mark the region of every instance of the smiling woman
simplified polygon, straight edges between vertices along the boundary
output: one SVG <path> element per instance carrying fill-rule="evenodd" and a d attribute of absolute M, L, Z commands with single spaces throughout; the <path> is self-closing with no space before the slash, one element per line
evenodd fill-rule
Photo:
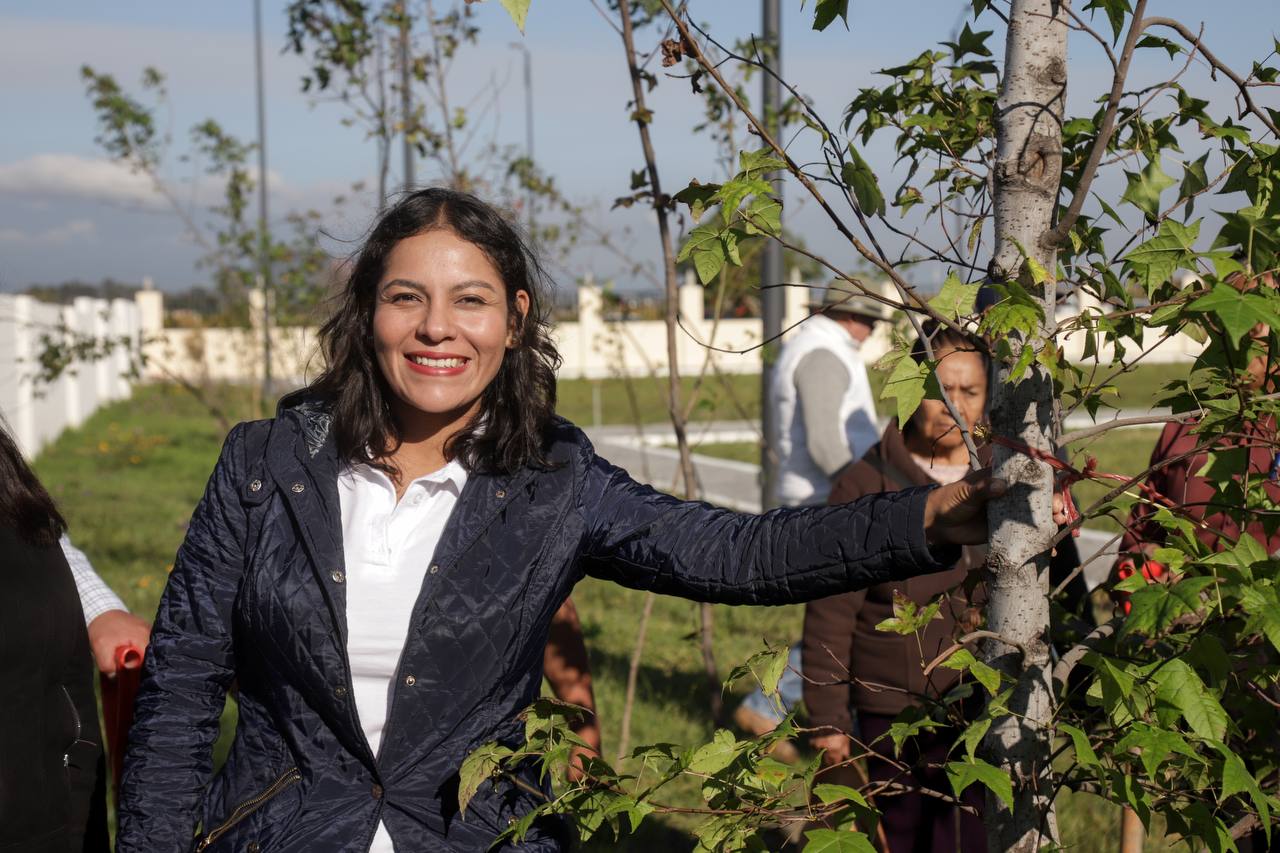
<path fill-rule="evenodd" d="M 432 188 L 408 195 L 380 219 L 357 257 L 336 311 L 321 331 L 326 370 L 313 386 L 282 401 L 275 419 L 236 426 L 227 441 L 171 572 L 149 646 L 122 787 L 118 851 L 189 851 L 195 826 L 202 827 L 196 851 L 429 850 L 481 851 L 550 793 L 549 780 L 531 765 L 483 784 L 459 814 L 459 770 L 468 752 L 491 740 L 516 748 L 524 737 L 520 713 L 538 696 L 550 629 L 575 584 L 587 575 L 700 601 L 782 605 L 939 570 L 955 561 L 953 545 L 985 536 L 984 501 L 1001 488 L 979 476 L 951 486 L 869 496 L 854 504 L 747 515 L 660 494 L 598 456 L 582 432 L 554 414 L 556 353 L 544 320 L 540 270 L 517 232 L 498 212 L 468 194 Z M 239 684 L 236 740 L 219 775 L 212 777 L 210 755 L 226 690 Z M 519 849 L 558 852 L 569 843 L 567 826 L 548 817 L 534 822 Z"/>
<path fill-rule="evenodd" d="M 555 371 L 561 361 L 551 341 L 543 309 L 546 280 L 538 261 L 499 214 L 470 195 L 431 189 L 408 196 L 385 215 L 359 253 L 338 308 L 320 331 L 327 368 L 312 387 L 315 395 L 333 400 L 336 439 L 340 456 L 384 468 L 386 453 L 411 438 L 437 432 L 425 466 L 450 454 L 489 471 L 511 472 L 527 462 L 544 462 L 541 433 L 555 406 Z"/>

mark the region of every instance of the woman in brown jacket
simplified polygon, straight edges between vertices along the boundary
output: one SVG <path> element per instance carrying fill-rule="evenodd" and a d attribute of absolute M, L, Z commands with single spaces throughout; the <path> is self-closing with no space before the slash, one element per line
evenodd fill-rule
<path fill-rule="evenodd" d="M 888 759 L 894 757 L 894 745 L 886 733 L 897 714 L 924 696 L 939 697 L 955 684 L 960 673 L 940 666 L 925 677 L 923 667 L 950 646 L 955 637 L 976 626 L 979 617 L 978 602 L 969 599 L 962 587 L 968 571 L 984 564 L 985 547 L 965 547 L 961 560 L 949 571 L 878 586 L 806 604 L 801 671 L 805 673 L 804 698 L 812 726 L 826 732 L 810 739 L 828 768 L 848 761 L 852 754 L 851 738 L 855 709 L 862 742 Z M 837 477 L 829 502 L 844 503 L 870 493 L 959 480 L 968 472 L 968 453 L 957 425 L 940 401 L 925 400 L 903 430 L 891 420 L 879 443 Z M 943 800 L 916 793 L 877 796 L 876 803 L 889 853 L 904 851 L 985 851 L 985 830 L 978 816 L 957 810 Z M 986 358 L 964 337 L 944 328 L 932 334 L 939 380 L 970 426 L 983 418 L 987 394 Z M 903 595 L 922 606 L 945 594 L 938 616 L 917 635 L 905 635 L 876 631 L 876 625 L 893 614 L 894 595 Z M 890 782 L 951 793 L 942 768 L 900 771 L 896 762 L 871 759 L 866 767 L 872 783 Z M 899 760 L 904 764 L 943 764 L 958 732 L 952 727 L 924 732 L 905 745 Z M 983 801 L 977 786 L 970 786 L 963 800 L 978 808 Z M 824 773 L 824 781 L 842 781 L 848 765 Z M 911 355 L 921 362 L 926 358 L 922 344 Z"/>

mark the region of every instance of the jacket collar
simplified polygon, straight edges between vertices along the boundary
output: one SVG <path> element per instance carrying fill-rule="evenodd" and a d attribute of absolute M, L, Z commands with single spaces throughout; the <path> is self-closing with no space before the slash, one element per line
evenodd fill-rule
<path fill-rule="evenodd" d="M 332 429 L 333 418 L 330 407 L 323 401 L 294 394 L 283 399 L 275 422 L 284 428 L 274 429 L 267 449 L 267 466 L 293 516 L 341 642 L 347 642 L 345 584 L 332 582 L 332 572 L 345 570 L 341 509 L 337 481 L 341 466 Z M 470 473 L 437 546 L 433 562 L 446 573 L 471 546 L 536 473 L 526 467 L 512 474 Z M 416 625 L 425 614 L 425 601 L 434 573 L 428 573 L 410 624 Z"/>

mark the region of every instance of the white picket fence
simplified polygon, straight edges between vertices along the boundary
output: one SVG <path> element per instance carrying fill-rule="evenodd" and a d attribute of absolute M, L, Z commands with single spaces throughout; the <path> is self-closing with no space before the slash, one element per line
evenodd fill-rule
<path fill-rule="evenodd" d="M 36 381 L 39 371 L 38 359 L 44 348 L 44 338 L 67 341 L 78 335 L 100 341 L 127 339 L 140 343 L 141 327 L 138 304 L 131 300 L 107 300 L 82 297 L 65 306 L 43 303 L 24 295 L 0 294 L 0 411 L 21 450 L 30 458 L 67 428 L 78 426 L 103 404 L 131 395 L 129 347 L 117 347 L 108 356 L 82 363 L 72 363 L 56 380 L 46 383 Z"/>

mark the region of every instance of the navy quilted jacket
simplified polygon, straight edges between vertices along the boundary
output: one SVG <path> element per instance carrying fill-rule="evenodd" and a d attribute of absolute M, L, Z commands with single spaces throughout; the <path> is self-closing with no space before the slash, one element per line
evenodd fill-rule
<path fill-rule="evenodd" d="M 554 469 L 470 476 L 429 566 L 410 624 L 379 755 L 372 754 L 357 718 L 346 655 L 345 586 L 337 478 L 339 463 L 324 407 L 308 402 L 280 411 L 275 420 L 241 424 L 230 433 L 176 560 L 156 617 L 127 754 L 119 823 L 120 853 L 366 851 L 381 819 L 400 851 L 485 851 L 510 820 L 535 806 L 535 797 L 510 784 L 485 785 L 462 816 L 456 806 L 457 770 L 470 749 L 494 739 L 515 745 L 522 735 L 516 715 L 539 694 L 543 651 L 552 615 L 584 574 L 703 602 L 784 605 L 948 567 L 956 555 L 930 553 L 923 539 L 924 488 L 839 506 L 777 510 L 759 517 L 661 495 L 599 457 L 580 430 L 560 420 L 548 432 Z M 229 759 L 214 775 L 211 753 L 226 692 L 238 684 L 239 722 Z M 567 846 L 563 824 L 537 825 L 521 850 L 554 851 Z M 543 786 L 531 770 L 528 783 Z"/>

